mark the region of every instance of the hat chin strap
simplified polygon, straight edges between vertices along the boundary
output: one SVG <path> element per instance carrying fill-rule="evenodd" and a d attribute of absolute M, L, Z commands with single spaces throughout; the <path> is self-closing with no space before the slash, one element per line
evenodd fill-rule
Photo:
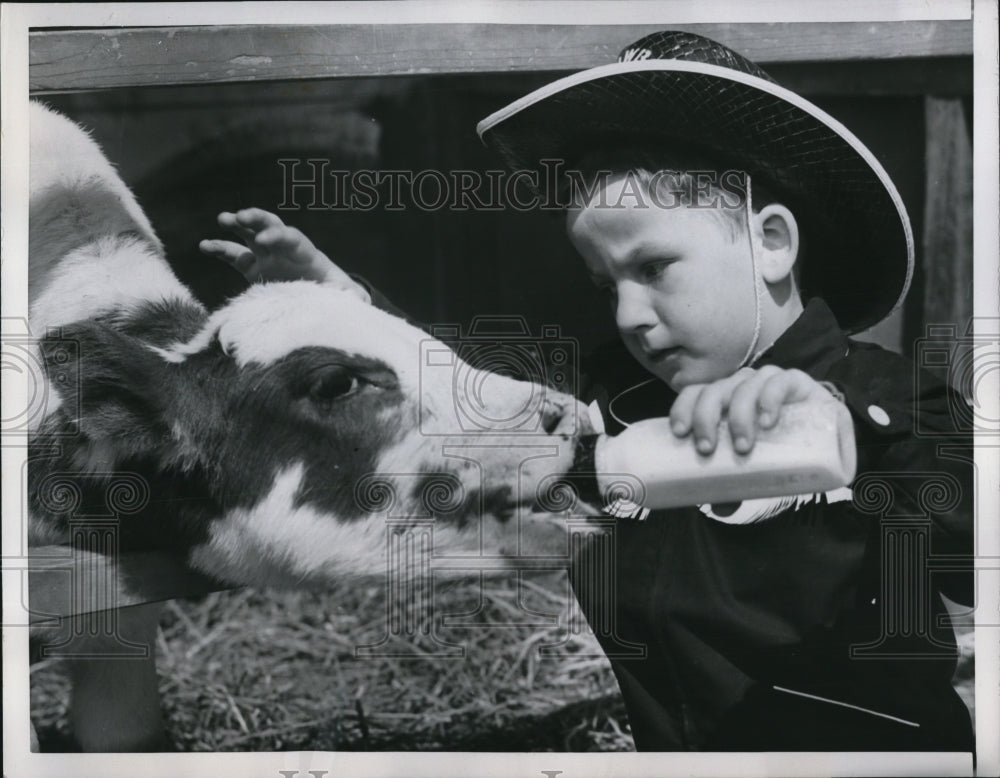
<path fill-rule="evenodd" d="M 755 352 L 760 339 L 761 325 L 761 305 L 762 279 L 758 269 L 757 258 L 754 244 L 752 228 L 752 188 L 750 174 L 746 173 L 746 184 L 745 218 L 750 251 L 753 277 L 755 312 L 755 321 L 752 339 L 737 369 L 750 366 L 759 358 L 765 349 Z"/>

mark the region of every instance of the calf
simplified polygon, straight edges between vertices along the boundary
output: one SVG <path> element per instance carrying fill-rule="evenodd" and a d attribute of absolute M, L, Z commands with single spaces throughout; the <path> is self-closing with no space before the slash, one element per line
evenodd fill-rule
<path fill-rule="evenodd" d="M 147 217 L 95 143 L 72 121 L 36 103 L 30 111 L 30 324 L 39 341 L 40 374 L 31 395 L 45 397 L 44 411 L 32 419 L 29 479 L 29 544 L 68 545 L 91 517 L 108 516 L 109 492 L 125 478 L 132 503 L 117 511 L 113 546 L 114 553 L 163 552 L 225 584 L 318 585 L 345 576 L 385 575 L 388 523 L 431 522 L 434 554 L 506 558 L 554 552 L 565 545 L 559 520 L 531 510 L 540 485 L 570 468 L 578 435 L 590 433 L 586 409 L 570 397 L 534 384 L 476 372 L 426 333 L 337 289 L 303 281 L 255 285 L 214 312 L 208 312 L 173 274 Z M 152 663 L 78 660 L 72 718 L 83 748 L 96 750 L 157 748 L 160 724 Z M 118 636 L 151 646 L 156 614 L 147 608 L 123 609 Z M 475 397 L 464 396 L 463 387 L 476 387 Z"/>

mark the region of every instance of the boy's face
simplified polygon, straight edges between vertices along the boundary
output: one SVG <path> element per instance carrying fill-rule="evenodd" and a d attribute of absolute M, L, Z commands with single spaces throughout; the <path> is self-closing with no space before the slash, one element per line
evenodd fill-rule
<path fill-rule="evenodd" d="M 695 383 L 709 382 L 730 375 L 738 369 L 753 337 L 755 319 L 754 280 L 749 241 L 744 229 L 734 238 L 724 216 L 705 208 L 677 207 L 663 209 L 644 195 L 640 204 L 624 173 L 609 178 L 603 202 L 599 192 L 592 199 L 569 210 L 566 227 L 571 241 L 583 258 L 595 283 L 609 294 L 618 329 L 630 353 L 649 371 L 676 390 Z"/>

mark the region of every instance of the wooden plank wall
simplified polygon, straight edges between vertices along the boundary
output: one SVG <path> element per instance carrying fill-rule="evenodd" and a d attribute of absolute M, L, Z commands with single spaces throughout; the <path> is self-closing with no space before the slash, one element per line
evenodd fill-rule
<path fill-rule="evenodd" d="M 468 24 L 429 24 L 425 25 L 356 25 L 188 27 L 35 31 L 31 32 L 29 85 L 32 93 L 131 86 L 214 83 L 236 81 L 487 72 L 575 70 L 613 61 L 621 48 L 663 25 L 563 26 Z M 972 53 L 972 26 L 963 20 L 897 23 L 777 24 L 697 24 L 678 27 L 715 39 L 759 62 L 814 62 L 960 56 Z"/>

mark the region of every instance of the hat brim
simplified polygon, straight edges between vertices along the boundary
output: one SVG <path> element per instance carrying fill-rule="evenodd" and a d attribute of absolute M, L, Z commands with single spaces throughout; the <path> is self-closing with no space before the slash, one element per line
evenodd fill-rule
<path fill-rule="evenodd" d="M 877 323 L 901 305 L 912 279 L 914 250 L 912 230 L 902 199 L 884 168 L 865 145 L 837 120 L 800 96 L 768 80 L 720 66 L 695 61 L 651 59 L 598 66 L 549 83 L 490 115 L 476 126 L 484 143 L 495 148 L 512 170 L 541 170 L 541 160 L 561 160 L 571 167 L 574 160 L 594 146 L 627 142 L 676 142 L 717 153 L 721 160 L 768 182 L 777 194 L 790 199 L 789 208 L 813 214 L 808 255 L 800 270 L 807 293 L 823 297 L 845 329 L 854 333 Z"/>

